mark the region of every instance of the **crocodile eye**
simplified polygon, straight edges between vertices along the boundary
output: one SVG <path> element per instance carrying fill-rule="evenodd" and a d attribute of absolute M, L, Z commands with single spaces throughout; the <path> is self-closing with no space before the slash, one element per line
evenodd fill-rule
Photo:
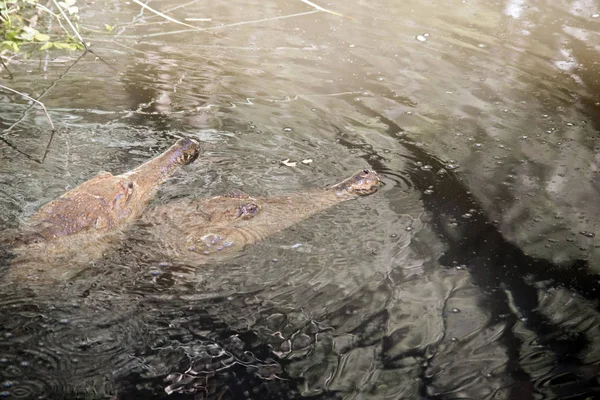
<path fill-rule="evenodd" d="M 251 217 L 255 215 L 256 215 L 259 210 L 259 206 L 253 203 L 247 203 L 242 205 L 241 205 L 238 212 L 238 217 Z"/>

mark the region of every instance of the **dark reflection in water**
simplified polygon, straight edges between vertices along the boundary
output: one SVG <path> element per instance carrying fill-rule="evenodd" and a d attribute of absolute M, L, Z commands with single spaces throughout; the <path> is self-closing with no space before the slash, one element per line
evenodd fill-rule
<path fill-rule="evenodd" d="M 506 328 L 498 339 L 504 345 L 507 356 L 506 372 L 517 382 L 509 391 L 509 398 L 527 398 L 533 395 L 537 385 L 549 387 L 560 398 L 570 397 L 579 394 L 585 397 L 598 392 L 597 375 L 600 367 L 586 364 L 583 354 L 595 345 L 593 338 L 586 337 L 587 331 L 555 323 L 545 316 L 539 300 L 540 290 L 569 289 L 595 304 L 600 295 L 600 282 L 596 274 L 589 274 L 586 261 L 578 261 L 569 267 L 554 265 L 548 261 L 531 257 L 503 238 L 493 221 L 488 221 L 483 210 L 472 195 L 448 168 L 447 164 L 427 154 L 419 147 L 407 140 L 402 143 L 410 150 L 413 166 L 407 171 L 414 186 L 423 193 L 431 193 L 423 196 L 424 207 L 431 212 L 433 228 L 448 245 L 448 249 L 439 261 L 443 265 L 468 269 L 475 285 L 486 294 L 483 306 L 491 324 L 503 324 Z M 545 357 L 555 377 L 536 382 L 536 371 L 528 371 L 529 365 L 523 365 L 524 360 Z M 537 336 L 533 343 L 525 343 L 513 330 L 520 323 Z M 393 135 L 402 132 L 401 128 L 381 115 L 376 116 L 389 125 L 388 134 Z M 361 111 L 366 115 L 377 114 L 365 107 Z M 386 170 L 384 164 L 376 163 L 373 167 Z M 373 153 L 369 160 L 382 159 Z M 526 351 L 521 350 L 523 345 L 532 347 Z M 423 376 L 425 382 L 432 381 Z M 429 392 L 425 386 L 423 393 Z"/>
<path fill-rule="evenodd" d="M 119 72 L 87 55 L 52 54 L 8 64 L 14 78 L 5 83 L 44 101 L 58 128 L 51 141 L 44 114 L 15 96 L 2 94 L 1 128 L 23 120 L 2 137 L 7 143 L 0 146 L 0 229 L 15 228 L 43 204 L 104 169 L 120 174 L 164 150 L 179 136 L 189 135 L 207 143 L 203 156 L 163 186 L 155 204 L 164 204 L 182 198 L 215 196 L 239 188 L 255 196 L 274 196 L 333 184 L 358 169 L 371 167 L 383 175 L 386 184 L 378 194 L 335 207 L 270 237 L 230 259 L 199 267 L 171 257 L 146 254 L 151 244 L 136 230 L 123 234 L 124 241 L 90 265 L 66 265 L 79 273 L 72 279 L 49 287 L 1 286 L 0 299 L 0 398 L 195 399 L 207 398 L 586 399 L 598 397 L 600 351 L 598 210 L 598 39 L 600 12 L 595 1 L 511 1 L 495 2 L 332 2 L 320 5 L 351 18 L 320 11 L 301 1 L 186 2 L 152 1 L 147 4 L 178 19 L 210 18 L 189 23 L 214 29 L 209 33 L 166 22 L 133 3 L 111 2 L 80 7 L 94 49 Z M 2 249 L 2 269 L 10 268 L 10 249 Z M 116 27 L 112 33 L 102 33 L 105 23 Z M 298 167 L 281 165 L 288 158 Z"/>

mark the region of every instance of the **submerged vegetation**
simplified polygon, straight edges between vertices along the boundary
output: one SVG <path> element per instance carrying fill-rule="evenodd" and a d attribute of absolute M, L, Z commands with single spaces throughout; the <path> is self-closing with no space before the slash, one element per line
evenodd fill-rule
<path fill-rule="evenodd" d="M 79 9 L 76 4 L 76 0 L 66 0 L 62 1 L 50 0 L 44 4 L 37 0 L 0 0 L 0 51 L 4 52 L 9 51 L 15 53 L 20 52 L 22 48 L 30 47 L 34 49 L 44 50 L 53 48 L 58 49 L 77 50 L 85 47 L 78 32 Z"/>

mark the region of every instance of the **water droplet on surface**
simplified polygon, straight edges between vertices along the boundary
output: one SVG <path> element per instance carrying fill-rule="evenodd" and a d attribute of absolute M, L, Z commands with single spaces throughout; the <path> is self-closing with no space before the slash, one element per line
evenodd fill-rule
<path fill-rule="evenodd" d="M 291 132 L 294 130 L 290 127 L 284 127 L 283 130 L 285 132 Z"/>
<path fill-rule="evenodd" d="M 450 311 L 453 313 L 460 313 L 460 309 L 456 308 L 452 308 Z"/>
<path fill-rule="evenodd" d="M 595 13 L 590 16 L 593 18 L 599 18 L 600 16 L 600 14 L 599 13 Z"/>
<path fill-rule="evenodd" d="M 249 129 L 253 130 L 257 128 L 256 127 L 255 125 L 249 125 Z"/>
<path fill-rule="evenodd" d="M 383 77 L 379 77 L 378 76 L 377 81 L 381 81 L 379 82 L 384 81 L 384 78 Z"/>
<path fill-rule="evenodd" d="M 594 238 L 595 236 L 596 235 L 592 232 L 585 231 L 581 231 L 580 234 L 589 238 Z"/>
<path fill-rule="evenodd" d="M 427 195 L 435 193 L 434 192 L 434 191 L 430 189 L 426 189 L 424 192 L 424 194 L 428 194 Z"/>
<path fill-rule="evenodd" d="M 412 231 L 412 227 L 406 227 L 405 230 L 408 231 Z"/>
<path fill-rule="evenodd" d="M 421 42 L 424 42 L 428 39 L 423 35 L 417 35 L 416 37 L 416 41 L 417 40 Z"/>
<path fill-rule="evenodd" d="M 68 324 L 69 322 L 69 320 L 67 319 L 61 319 L 59 322 L 62 324 Z"/>

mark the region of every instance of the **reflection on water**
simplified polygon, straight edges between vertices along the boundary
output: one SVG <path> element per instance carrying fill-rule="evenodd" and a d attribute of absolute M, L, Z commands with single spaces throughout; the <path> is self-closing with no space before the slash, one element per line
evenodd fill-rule
<path fill-rule="evenodd" d="M 1 127 L 0 166 L 0 227 L 16 228 L 40 206 L 103 170 L 121 174 L 162 151 L 184 134 L 207 142 L 204 154 L 163 186 L 154 204 L 221 195 L 238 188 L 253 196 L 277 196 L 331 185 L 361 168 L 372 168 L 383 176 L 385 186 L 375 195 L 335 206 L 273 235 L 230 258 L 201 266 L 171 256 L 149 256 L 153 243 L 138 231 L 130 232 L 101 259 L 85 265 L 60 265 L 80 271 L 73 279 L 44 287 L 5 284 L 0 290 L 0 398 L 66 398 L 334 398 L 531 399 L 594 398 L 599 391 L 599 248 L 598 170 L 600 9 L 594 1 L 414 2 L 331 2 L 319 5 L 344 16 L 321 11 L 304 2 L 182 2 L 167 0 L 147 4 L 171 17 L 210 31 L 202 31 L 168 22 L 133 3 L 113 2 L 81 6 L 82 32 L 105 63 L 90 55 L 43 53 L 10 64 L 13 80 L 0 70 L 5 84 L 44 102 L 59 130 L 51 136 L 43 113 L 12 94 L 2 93 Z M 10 249 L 2 249 L 3 270 L 10 267 Z M 116 28 L 103 34 L 105 23 Z M 281 165 L 288 158 L 296 167 Z"/>

